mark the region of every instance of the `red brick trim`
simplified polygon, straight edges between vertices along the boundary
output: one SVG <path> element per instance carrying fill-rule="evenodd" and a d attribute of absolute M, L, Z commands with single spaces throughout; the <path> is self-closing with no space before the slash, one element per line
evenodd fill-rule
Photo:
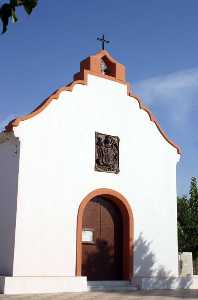
<path fill-rule="evenodd" d="M 59 96 L 62 91 L 68 91 L 72 92 L 73 88 L 77 84 L 87 85 L 87 75 L 89 74 L 110 80 L 115 81 L 122 84 L 127 84 L 128 90 L 128 96 L 132 97 L 138 101 L 140 109 L 142 109 L 147 112 L 151 121 L 155 123 L 158 129 L 167 142 L 175 148 L 176 148 L 178 154 L 182 154 L 181 153 L 180 147 L 173 143 L 168 137 L 162 129 L 160 125 L 149 109 L 144 106 L 141 101 L 139 97 L 132 95 L 129 83 L 125 82 L 125 67 L 112 58 L 106 50 L 102 50 L 95 55 L 88 58 L 81 62 L 80 67 L 80 72 L 74 75 L 74 80 L 69 84 L 57 90 L 53 93 L 45 100 L 31 113 L 21 117 L 19 117 L 13 120 L 5 127 L 5 131 L 11 131 L 14 127 L 18 126 L 21 121 L 27 120 L 35 116 L 44 110 L 53 100 L 58 100 Z M 114 77 L 102 74 L 99 68 L 99 62 L 102 57 L 107 57 L 110 62 L 115 64 L 116 68 L 115 75 Z"/>
<path fill-rule="evenodd" d="M 178 154 L 181 154 L 181 150 L 179 146 L 175 144 L 170 140 L 165 132 L 164 132 L 159 123 L 155 117 L 148 108 L 144 106 L 140 98 L 141 97 L 136 96 L 132 94 L 130 84 L 127 84 L 128 96 L 129 96 L 137 100 L 139 105 L 139 108 L 143 110 L 148 114 L 151 121 L 154 122 L 157 127 L 159 131 L 167 142 L 176 149 Z"/>
<path fill-rule="evenodd" d="M 17 127 L 21 121 L 24 121 L 34 117 L 35 116 L 43 111 L 52 101 L 53 100 L 58 100 L 60 93 L 64 91 L 68 91 L 72 92 L 73 88 L 75 84 L 81 84 L 85 85 L 88 83 L 84 80 L 77 80 L 73 82 L 62 88 L 58 89 L 54 92 L 37 107 L 29 114 L 19 117 L 9 122 L 9 123 L 5 128 L 6 131 L 10 131 L 14 128 L 12 127 Z"/>
<path fill-rule="evenodd" d="M 89 201 L 91 201 L 94 197 L 99 196 L 104 196 L 114 202 L 119 208 L 121 212 L 123 220 L 123 244 L 124 242 L 123 249 L 123 280 L 130 280 L 133 275 L 133 252 L 134 230 L 134 223 L 132 211 L 130 206 L 126 198 L 116 191 L 111 189 L 101 188 L 102 189 L 97 189 L 93 191 L 86 196 L 81 203 L 78 212 L 77 221 L 77 225 L 76 258 L 76 276 L 81 276 L 82 258 L 82 246 L 81 242 L 82 232 L 82 221 L 83 215 L 85 208 Z"/>

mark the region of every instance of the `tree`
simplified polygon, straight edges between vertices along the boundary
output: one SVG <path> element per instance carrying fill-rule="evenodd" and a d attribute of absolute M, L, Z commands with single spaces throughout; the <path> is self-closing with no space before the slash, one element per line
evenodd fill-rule
<path fill-rule="evenodd" d="M 11 20 L 15 23 L 18 19 L 17 20 L 16 9 L 21 6 L 22 7 L 23 7 L 27 14 L 30 15 L 33 9 L 37 6 L 38 0 L 10 0 L 9 3 L 4 3 L 0 8 L 0 17 L 3 26 L 2 33 L 4 33 L 8 30 L 7 29 L 9 22 L 9 20 Z"/>
<path fill-rule="evenodd" d="M 190 186 L 189 197 L 184 196 L 180 198 L 179 196 L 177 200 L 178 214 L 178 239 L 179 251 L 182 252 L 192 252 L 194 261 L 198 261 L 198 192 L 197 181 L 195 177 L 192 177 L 191 180 Z"/>
<path fill-rule="evenodd" d="M 190 246 L 188 240 L 188 229 L 190 217 L 189 214 L 189 202 L 186 196 L 182 196 L 184 197 L 178 197 L 177 200 L 177 212 L 178 230 L 178 247 L 180 252 L 189 251 Z"/>

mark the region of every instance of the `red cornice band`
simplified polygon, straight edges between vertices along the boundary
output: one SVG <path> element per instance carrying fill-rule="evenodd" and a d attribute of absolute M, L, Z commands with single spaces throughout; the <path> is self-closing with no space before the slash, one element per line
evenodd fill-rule
<path fill-rule="evenodd" d="M 125 70 L 124 66 L 115 61 L 106 50 L 103 50 L 93 56 L 88 57 L 88 58 L 81 62 L 80 72 L 74 75 L 74 80 L 69 84 L 57 90 L 53 93 L 45 100 L 35 109 L 31 113 L 24 116 L 19 117 L 9 122 L 9 124 L 5 127 L 5 131 L 11 131 L 14 127 L 18 126 L 21 121 L 27 120 L 35 116 L 41 112 L 50 104 L 52 100 L 58 100 L 60 93 L 64 91 L 68 91 L 72 92 L 73 88 L 77 84 L 87 85 L 87 75 L 89 74 L 100 77 L 110 80 L 115 81 L 122 84 L 127 84 L 128 95 L 139 102 L 139 108 L 147 112 L 151 121 L 154 122 L 160 132 L 167 142 L 175 148 L 176 148 L 178 154 L 182 154 L 181 153 L 180 147 L 173 143 L 168 137 L 162 129 L 159 123 L 153 115 L 150 110 L 143 105 L 139 97 L 135 96 L 131 93 L 130 85 L 125 81 Z M 99 67 L 100 60 L 105 57 L 111 64 L 115 64 L 115 73 L 113 76 L 102 74 Z"/>

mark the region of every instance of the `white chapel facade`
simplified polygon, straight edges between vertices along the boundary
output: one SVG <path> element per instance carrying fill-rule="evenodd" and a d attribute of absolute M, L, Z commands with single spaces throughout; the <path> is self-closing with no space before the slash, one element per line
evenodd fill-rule
<path fill-rule="evenodd" d="M 178 277 L 177 207 L 176 196 L 176 165 L 180 158 L 180 149 L 166 135 L 153 115 L 131 91 L 125 77 L 125 67 L 112 58 L 105 49 L 81 62 L 79 73 L 75 74 L 73 82 L 59 89 L 30 114 L 11 121 L 0 135 L 0 188 L 1 192 L 0 207 L 0 289 L 6 293 L 73 291 L 84 291 L 88 289 L 87 282 L 94 281 L 132 281 L 145 280 L 149 278 Z"/>

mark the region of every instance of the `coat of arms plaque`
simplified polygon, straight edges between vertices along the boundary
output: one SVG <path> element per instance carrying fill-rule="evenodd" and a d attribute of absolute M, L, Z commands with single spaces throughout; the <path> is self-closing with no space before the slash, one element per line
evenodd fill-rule
<path fill-rule="evenodd" d="M 119 173 L 119 137 L 115 136 L 108 135 L 96 132 L 95 135 L 95 169 L 96 171 L 107 172 L 115 173 L 115 174 Z"/>

